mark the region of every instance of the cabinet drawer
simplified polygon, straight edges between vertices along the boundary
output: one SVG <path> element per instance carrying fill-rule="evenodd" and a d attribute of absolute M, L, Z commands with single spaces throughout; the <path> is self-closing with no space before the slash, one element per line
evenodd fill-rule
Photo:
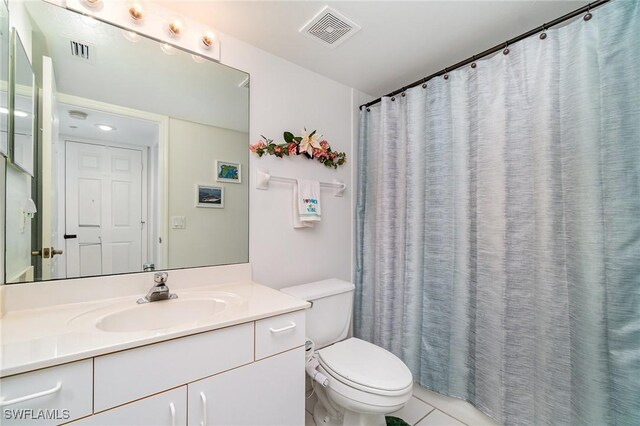
<path fill-rule="evenodd" d="M 137 399 L 191 382 L 253 361 L 254 341 L 253 322 L 223 329 L 180 338 L 95 358 L 94 385 L 94 411 L 98 412 Z"/>
<path fill-rule="evenodd" d="M 92 413 L 92 398 L 93 390 L 92 386 L 93 360 L 89 359 L 72 363 L 8 377 L 0 379 L 0 401 L 2 425 L 47 425 L 63 423 Z"/>
<path fill-rule="evenodd" d="M 187 390 L 186 385 L 182 387 L 165 392 L 118 407 L 104 411 L 98 414 L 81 419 L 70 424 L 77 426 L 111 426 L 115 425 L 122 426 L 159 426 L 163 425 L 170 426 L 182 426 L 186 425 L 187 407 Z"/>
<path fill-rule="evenodd" d="M 256 339 L 256 346 L 255 359 L 258 360 L 305 344 L 305 311 L 299 311 L 256 321 L 255 333 Z"/>

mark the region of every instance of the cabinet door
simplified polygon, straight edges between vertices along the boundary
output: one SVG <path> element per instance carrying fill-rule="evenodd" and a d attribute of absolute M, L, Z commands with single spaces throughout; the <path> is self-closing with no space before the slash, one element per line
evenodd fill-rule
<path fill-rule="evenodd" d="M 153 426 L 182 426 L 186 425 L 187 401 L 187 390 L 186 385 L 182 387 L 161 393 L 154 396 L 145 398 L 122 406 L 107 410 L 92 416 L 81 419 L 70 424 L 77 426 L 111 426 L 115 425 L 124 426 L 142 426 L 146 425 Z"/>
<path fill-rule="evenodd" d="M 277 426 L 304 425 L 304 348 L 301 347 L 193 383 L 188 385 L 188 414 L 189 426 L 209 426 L 220 425 L 231 426 L 246 425 Z"/>

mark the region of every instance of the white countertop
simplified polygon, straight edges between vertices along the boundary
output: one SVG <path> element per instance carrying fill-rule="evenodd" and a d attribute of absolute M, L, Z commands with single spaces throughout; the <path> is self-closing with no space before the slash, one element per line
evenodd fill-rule
<path fill-rule="evenodd" d="M 159 330 L 127 332 L 108 332 L 98 329 L 92 319 L 111 310 L 136 305 L 137 297 L 130 296 L 87 302 L 75 303 L 7 312 L 0 320 L 0 377 L 7 376 L 106 354 L 113 352 L 239 324 L 307 308 L 310 304 L 265 286 L 249 281 L 230 284 L 214 285 L 175 290 L 179 297 L 188 298 L 210 297 L 221 293 L 229 293 L 238 296 L 238 302 L 226 310 L 208 318 Z M 153 302 L 154 303 L 171 303 L 171 301 Z M 86 317 L 87 321 L 78 320 Z"/>

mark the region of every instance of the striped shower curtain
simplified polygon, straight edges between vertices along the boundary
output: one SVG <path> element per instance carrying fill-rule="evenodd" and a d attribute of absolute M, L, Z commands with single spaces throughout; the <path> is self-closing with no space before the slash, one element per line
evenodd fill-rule
<path fill-rule="evenodd" d="M 357 257 L 355 317 L 355 335 L 393 351 L 410 367 L 418 384 L 438 392 L 467 400 L 503 424 L 640 425 L 640 1 L 617 0 L 594 10 L 592 20 L 577 19 L 567 25 L 546 32 L 547 38 L 534 36 L 509 47 L 509 54 L 500 53 L 427 83 L 361 111 L 357 216 Z"/>

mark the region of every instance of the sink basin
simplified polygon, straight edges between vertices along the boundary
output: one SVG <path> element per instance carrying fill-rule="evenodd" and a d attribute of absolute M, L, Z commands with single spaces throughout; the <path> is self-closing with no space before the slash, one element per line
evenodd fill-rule
<path fill-rule="evenodd" d="M 101 330 L 109 332 L 149 331 L 168 328 L 186 323 L 195 322 L 217 314 L 226 310 L 229 305 L 227 300 L 215 298 L 195 299 L 181 299 L 177 299 L 154 302 L 134 306 L 107 314 L 97 321 L 96 327 Z"/>

